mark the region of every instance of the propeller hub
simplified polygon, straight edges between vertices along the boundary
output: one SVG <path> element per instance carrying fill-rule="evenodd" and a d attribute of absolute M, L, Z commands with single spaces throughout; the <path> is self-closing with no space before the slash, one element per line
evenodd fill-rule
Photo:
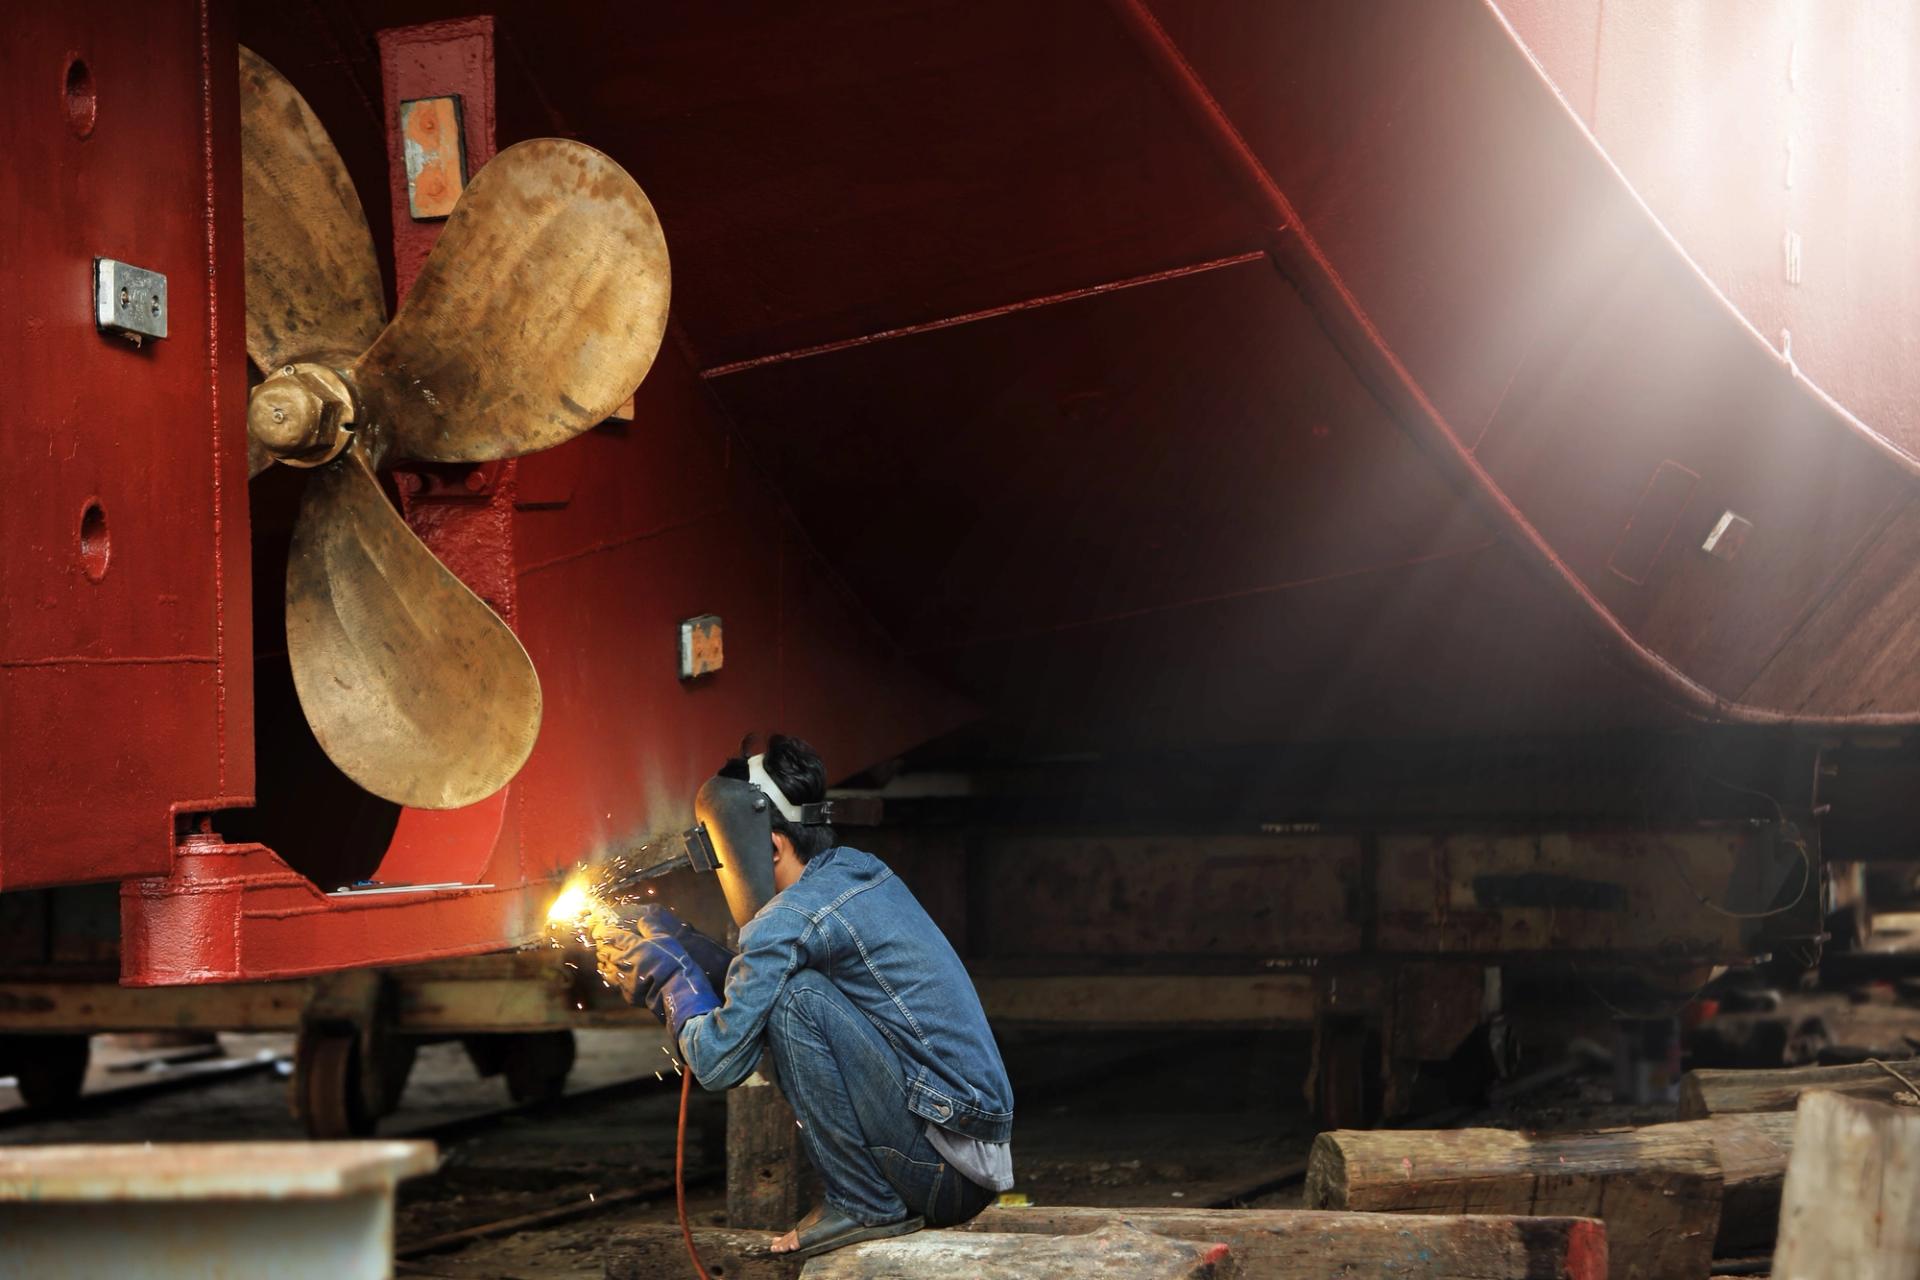
<path fill-rule="evenodd" d="M 318 364 L 290 365 L 258 385 L 251 394 L 248 410 L 248 426 L 252 437 L 278 461 L 297 467 L 315 467 L 335 458 L 352 438 L 346 426 L 355 419 L 353 399 L 345 381 L 335 371 Z"/>

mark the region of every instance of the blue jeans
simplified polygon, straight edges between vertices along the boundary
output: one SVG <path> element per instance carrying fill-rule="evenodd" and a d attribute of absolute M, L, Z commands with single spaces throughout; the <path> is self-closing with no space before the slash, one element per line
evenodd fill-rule
<path fill-rule="evenodd" d="M 972 1219 L 994 1196 L 950 1166 L 925 1137 L 925 1121 L 908 1110 L 901 1062 L 888 1041 L 830 980 L 814 969 L 801 969 L 790 977 L 768 1021 L 767 1038 L 780 1084 L 801 1125 L 803 1146 L 822 1178 L 827 1203 L 868 1226 L 918 1214 L 931 1226 L 947 1226 Z"/>

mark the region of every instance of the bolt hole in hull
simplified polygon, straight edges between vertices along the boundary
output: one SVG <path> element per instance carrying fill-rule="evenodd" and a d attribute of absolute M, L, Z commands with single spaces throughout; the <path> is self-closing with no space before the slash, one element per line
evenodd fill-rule
<path fill-rule="evenodd" d="M 69 127 L 75 138 L 83 140 L 92 134 L 96 121 L 97 103 L 91 67 L 84 58 L 76 55 L 69 59 L 64 77 L 63 100 Z"/>
<path fill-rule="evenodd" d="M 90 499 L 82 511 L 79 536 L 79 552 L 82 570 L 89 580 L 98 583 L 107 574 L 111 555 L 111 544 L 105 511 L 98 499 Z"/>

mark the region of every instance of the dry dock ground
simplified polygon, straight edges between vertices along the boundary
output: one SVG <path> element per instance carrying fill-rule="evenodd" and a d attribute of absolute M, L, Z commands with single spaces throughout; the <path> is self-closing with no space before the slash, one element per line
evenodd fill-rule
<path fill-rule="evenodd" d="M 440 1170 L 402 1186 L 398 1227 L 401 1276 L 599 1279 L 603 1244 L 626 1226 L 672 1221 L 671 1173 L 678 1090 L 658 1032 L 586 1032 L 566 1099 L 530 1107 L 510 1107 L 500 1080 L 480 1080 L 455 1043 L 424 1047 L 400 1111 L 382 1124 L 382 1135 L 432 1137 L 443 1151 Z M 1020 1193 L 1042 1205 L 1293 1207 L 1300 1202 L 1299 1170 L 1316 1128 L 1301 1098 L 1310 1042 L 1300 1031 L 1006 1033 L 1002 1043 L 1020 1099 L 1015 1151 Z M 59 1117 L 21 1111 L 11 1089 L 0 1086 L 0 1143 L 171 1142 L 303 1137 L 288 1108 L 286 1076 L 269 1062 L 188 1086 L 94 1101 Z M 1890 1049 L 1920 1038 L 1920 1005 L 1911 986 L 1849 979 L 1842 987 L 1783 992 L 1780 1013 L 1799 1031 L 1812 1019 L 1824 1045 Z M 1671 1105 L 1616 1105 L 1604 1071 L 1563 1078 L 1497 1106 L 1451 1109 L 1442 1122 L 1556 1132 L 1673 1119 Z M 725 1112 L 719 1099 L 696 1091 L 688 1128 L 691 1201 L 697 1223 L 719 1225 L 725 1204 L 717 1177 Z M 161 1054 L 100 1043 L 88 1089 L 93 1095 L 137 1085 L 167 1071 L 143 1066 Z M 226 1036 L 222 1044 L 228 1062 L 290 1053 L 287 1037 Z M 1552 1061 L 1559 1046 L 1539 1045 L 1539 1060 Z"/>

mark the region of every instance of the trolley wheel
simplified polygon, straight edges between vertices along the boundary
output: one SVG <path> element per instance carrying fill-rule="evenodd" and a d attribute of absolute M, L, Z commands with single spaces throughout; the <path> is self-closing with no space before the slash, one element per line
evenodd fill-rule
<path fill-rule="evenodd" d="M 376 1119 L 366 1107 L 361 1088 L 358 1037 L 350 1031 L 303 1031 L 297 1044 L 294 1082 L 294 1109 L 310 1138 L 325 1140 L 368 1136 L 374 1131 Z"/>
<path fill-rule="evenodd" d="M 420 1042 L 414 1038 L 389 1034 L 381 1042 L 381 1050 L 374 1065 L 377 1078 L 371 1083 L 362 1078 L 362 1097 L 376 1119 L 394 1112 L 400 1103 L 414 1067 Z M 361 1068 L 364 1073 L 369 1064 L 366 1055 L 362 1054 Z"/>
<path fill-rule="evenodd" d="M 545 1101 L 561 1096 L 576 1056 L 575 1040 L 571 1030 L 506 1035 L 502 1066 L 511 1099 L 520 1103 Z"/>
<path fill-rule="evenodd" d="M 478 1076 L 482 1078 L 490 1078 L 501 1074 L 505 1066 L 508 1037 L 500 1034 L 472 1034 L 461 1038 L 462 1047 Z"/>
<path fill-rule="evenodd" d="M 0 1037 L 0 1074 L 13 1074 L 23 1101 L 32 1107 L 55 1108 L 71 1104 L 82 1092 L 90 1057 L 90 1036 L 83 1034 L 60 1035 L 11 1035 Z"/>

